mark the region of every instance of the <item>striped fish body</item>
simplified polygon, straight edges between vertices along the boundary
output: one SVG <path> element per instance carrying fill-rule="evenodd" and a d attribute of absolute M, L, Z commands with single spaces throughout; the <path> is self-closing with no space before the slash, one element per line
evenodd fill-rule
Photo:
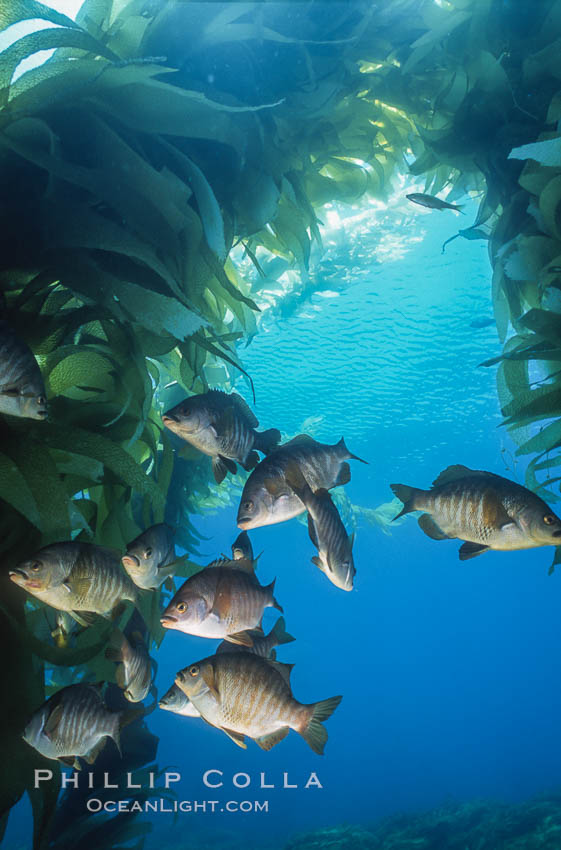
<path fill-rule="evenodd" d="M 150 590 L 159 588 L 166 579 L 174 575 L 174 569 L 169 567 L 176 559 L 173 530 L 163 522 L 149 528 L 128 544 L 126 553 L 122 559 L 123 567 L 135 585 L 144 589 Z"/>
<path fill-rule="evenodd" d="M 15 416 L 42 420 L 47 417 L 46 396 L 44 383 L 37 363 L 30 349 L 18 336 L 8 323 L 0 320 L 0 412 Z"/>
<path fill-rule="evenodd" d="M 308 512 L 308 525 L 310 538 L 318 550 L 318 557 L 311 559 L 335 586 L 347 591 L 352 590 L 356 572 L 352 555 L 353 537 L 349 537 L 343 524 L 338 511 L 327 490 L 321 489 L 315 493 L 309 492 L 304 497 L 306 508 Z"/>
<path fill-rule="evenodd" d="M 167 710 L 182 716 L 197 717 L 201 717 L 200 713 L 189 699 L 177 685 L 174 683 L 162 697 L 159 702 L 159 707 L 164 710 Z"/>
<path fill-rule="evenodd" d="M 258 627 L 266 607 L 275 607 L 281 610 L 274 597 L 274 583 L 263 588 L 251 572 L 234 568 L 238 561 L 230 561 L 228 567 L 210 566 L 188 579 L 177 592 L 163 613 L 161 622 L 164 627 L 176 629 L 192 635 L 211 638 L 231 638 Z M 243 638 L 250 643 L 251 638 Z"/>
<path fill-rule="evenodd" d="M 238 514 L 238 527 L 245 530 L 286 521 L 304 512 L 306 507 L 287 481 L 287 470 L 294 466 L 298 468 L 312 490 L 329 489 L 347 483 L 350 479 L 350 468 L 347 460 L 352 458 L 360 460 L 347 449 L 343 439 L 335 445 L 322 444 L 305 435 L 301 435 L 271 453 L 252 471 L 243 489 Z"/>
<path fill-rule="evenodd" d="M 120 749 L 119 733 L 121 713 L 109 712 L 105 706 L 97 686 L 82 684 L 75 684 L 64 688 L 51 697 L 35 712 L 25 730 L 23 737 L 30 745 L 47 758 L 64 760 L 82 757 L 93 763 L 107 736 L 111 737 Z"/>
<path fill-rule="evenodd" d="M 229 395 L 220 391 L 213 390 L 204 394 L 188 398 L 164 414 L 163 419 L 164 425 L 201 452 L 213 458 L 213 468 L 217 483 L 221 483 L 227 471 L 236 473 L 236 461 L 247 469 L 253 468 L 258 461 L 258 456 L 253 449 L 265 452 L 280 441 L 280 433 L 275 428 L 263 433 L 256 432 L 259 422 L 244 400 L 235 393 Z"/>
<path fill-rule="evenodd" d="M 492 473 L 474 470 L 461 466 L 453 466 L 444 471 L 436 480 L 431 490 L 427 491 L 405 485 L 392 485 L 393 492 L 405 502 L 402 514 L 414 510 L 426 511 L 419 521 L 421 528 L 434 539 L 459 538 L 467 542 L 461 557 L 471 557 L 488 548 L 503 551 L 523 549 L 544 545 L 559 545 L 561 535 L 561 520 L 553 514 L 545 502 L 526 488 Z"/>
<path fill-rule="evenodd" d="M 56 609 L 69 612 L 80 622 L 77 612 L 92 612 L 108 617 L 119 602 L 126 600 L 136 603 L 137 597 L 135 586 L 121 568 L 118 557 L 114 552 L 94 544 L 63 542 L 44 547 L 37 554 L 10 573 L 10 578 L 40 600 Z"/>
<path fill-rule="evenodd" d="M 177 679 L 176 684 L 183 689 L 205 720 L 217 727 L 251 738 L 261 738 L 282 729 L 292 728 L 298 731 L 306 727 L 314 708 L 300 704 L 294 699 L 288 681 L 290 666 L 271 662 L 249 653 L 223 653 L 198 664 L 201 692 L 192 686 L 194 677 L 189 673 L 193 666 L 183 671 L 184 681 Z"/>

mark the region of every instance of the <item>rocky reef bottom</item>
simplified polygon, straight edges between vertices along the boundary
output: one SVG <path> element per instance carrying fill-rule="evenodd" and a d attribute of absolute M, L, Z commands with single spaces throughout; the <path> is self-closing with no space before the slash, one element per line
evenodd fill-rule
<path fill-rule="evenodd" d="M 284 850 L 561 850 L 561 791 L 556 795 L 548 795 L 518 804 L 505 804 L 483 801 L 447 805 L 419 814 L 407 814 L 390 817 L 372 826 L 342 825 L 295 836 L 286 846 Z"/>

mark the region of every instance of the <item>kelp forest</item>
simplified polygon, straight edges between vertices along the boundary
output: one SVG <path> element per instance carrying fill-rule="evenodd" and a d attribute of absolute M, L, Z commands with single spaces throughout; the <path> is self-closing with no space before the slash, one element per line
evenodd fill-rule
<path fill-rule="evenodd" d="M 561 476 L 561 66 L 561 0 L 395 0 L 199 2 L 188 0 L 85 0 L 75 21 L 36 0 L 0 0 L 0 115 L 1 317 L 34 352 L 46 388 L 47 419 L 1 416 L 0 474 L 2 575 L 0 627 L 4 656 L 0 735 L 3 762 L 12 766 L 0 779 L 2 834 L 13 806 L 27 793 L 32 804 L 34 849 L 79 846 L 117 849 L 132 840 L 139 849 L 152 826 L 133 814 L 88 816 L 79 806 L 88 790 L 34 788 L 34 768 L 61 769 L 22 741 L 22 723 L 50 694 L 71 681 L 115 681 L 115 671 L 103 652 L 113 625 L 100 617 L 66 642 L 57 641 L 54 609 L 29 599 L 7 576 L 13 566 L 43 546 L 66 539 L 94 543 L 120 551 L 147 526 L 165 521 L 175 528 L 181 555 L 177 575 L 190 576 L 199 543 L 196 514 L 218 501 L 207 458 L 186 450 L 162 424 L 162 413 L 188 394 L 242 384 L 250 400 L 254 389 L 244 363 L 244 348 L 259 330 L 259 296 L 287 269 L 306 284 L 312 248 L 321 253 L 322 208 L 328 203 L 357 204 L 370 197 L 384 202 L 404 175 L 426 192 L 454 203 L 468 194 L 479 200 L 475 220 L 459 217 L 457 239 L 484 240 L 488 245 L 494 315 L 503 353 L 481 365 L 495 370 L 504 423 L 527 467 L 525 485 L 553 504 L 559 500 Z M 110 747 L 99 756 L 94 771 L 161 773 L 155 738 L 144 717 L 158 704 L 155 694 L 122 731 L 123 759 Z M 119 629 L 142 631 L 150 649 L 162 643 L 160 589 L 140 598 L 139 613 L 130 606 L 120 613 Z M 129 707 L 117 685 L 109 684 L 106 700 L 115 710 Z M 14 38 L 12 26 L 34 20 L 35 30 Z M 40 53 L 47 57 L 21 72 L 20 63 Z"/>

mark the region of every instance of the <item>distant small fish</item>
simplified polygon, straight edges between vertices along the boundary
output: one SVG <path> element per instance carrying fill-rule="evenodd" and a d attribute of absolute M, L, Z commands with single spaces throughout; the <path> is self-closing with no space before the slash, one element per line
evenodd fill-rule
<path fill-rule="evenodd" d="M 236 539 L 231 548 L 232 552 L 232 556 L 234 560 L 246 559 L 251 562 L 254 562 L 253 548 L 248 534 L 243 530 Z"/>
<path fill-rule="evenodd" d="M 150 690 L 153 674 L 152 662 L 142 636 L 139 632 L 133 632 L 130 643 L 122 632 L 118 632 L 112 639 L 117 642 L 117 646 L 107 648 L 105 654 L 107 659 L 117 663 L 116 678 L 116 683 L 124 692 L 125 698 L 131 702 L 140 702 L 145 699 Z"/>
<path fill-rule="evenodd" d="M 398 517 L 415 510 L 425 511 L 418 521 L 422 530 L 433 539 L 459 538 L 466 541 L 459 549 L 460 561 L 474 557 L 490 549 L 506 551 L 561 544 L 561 521 L 542 499 L 523 486 L 490 472 L 473 470 L 461 465 L 453 465 L 443 471 L 434 482 L 430 491 L 399 484 L 391 485 L 393 492 L 405 504 Z"/>
<path fill-rule="evenodd" d="M 451 210 L 463 213 L 462 205 L 454 205 L 431 195 L 420 193 L 412 193 L 406 195 L 407 199 L 422 206 L 432 209 L 440 210 L 451 209 Z"/>
<path fill-rule="evenodd" d="M 345 591 L 352 591 L 356 572 L 352 554 L 354 535 L 348 535 L 335 505 L 328 491 L 322 487 L 314 493 L 297 466 L 288 468 L 286 477 L 289 484 L 304 504 L 308 513 L 308 528 L 311 541 L 318 550 L 318 556 L 313 557 L 312 561 L 327 577 L 336 586 Z"/>
<path fill-rule="evenodd" d="M 250 631 L 259 627 L 265 608 L 272 607 L 283 610 L 274 597 L 274 581 L 266 587 L 261 586 L 256 578 L 249 562 L 242 560 L 233 561 L 219 560 L 188 579 L 177 592 L 164 611 L 161 620 L 163 627 L 202 637 L 226 639 L 232 642 L 251 646 L 253 642 Z"/>
<path fill-rule="evenodd" d="M 275 650 L 277 646 L 291 642 L 296 639 L 286 631 L 286 625 L 283 616 L 279 618 L 267 636 L 256 633 L 251 633 L 253 644 L 252 646 L 242 646 L 234 644 L 226 640 L 221 643 L 217 648 L 216 653 L 245 651 L 250 652 L 264 658 L 270 658 L 274 660 L 276 656 Z"/>
<path fill-rule="evenodd" d="M 90 765 L 94 762 L 105 743 L 106 737 L 112 737 L 120 753 L 120 730 L 123 714 L 108 711 L 101 696 L 99 686 L 87 684 L 72 684 L 57 692 L 36 711 L 27 725 L 23 734 L 24 740 L 46 758 L 57 759 L 75 769 L 81 769 L 77 758 L 82 756 Z"/>
<path fill-rule="evenodd" d="M 218 390 L 211 390 L 206 393 L 189 397 L 162 415 L 164 425 L 200 451 L 212 458 L 213 469 L 215 480 L 220 485 L 229 470 L 233 474 L 237 472 L 236 461 L 247 470 L 253 469 L 259 460 L 258 451 L 267 454 L 282 438 L 277 428 L 258 433 L 259 422 L 243 398 L 235 393 L 227 394 Z"/>
<path fill-rule="evenodd" d="M 47 417 L 46 393 L 43 379 L 35 357 L 27 345 L 7 322 L 0 320 L 0 412 L 14 416 L 42 420 Z"/>
<path fill-rule="evenodd" d="M 136 603 L 137 593 L 134 585 L 122 570 L 115 552 L 94 544 L 71 542 L 61 542 L 47 546 L 9 572 L 10 579 L 40 600 L 56 609 L 67 612 L 82 626 L 90 625 L 93 612 L 110 619 L 119 602 L 126 600 Z"/>
<path fill-rule="evenodd" d="M 481 317 L 483 318 L 473 320 L 470 324 L 470 327 L 477 329 L 481 329 L 495 324 L 495 319 L 492 317 Z"/>
<path fill-rule="evenodd" d="M 335 445 L 323 444 L 306 435 L 300 435 L 265 457 L 251 473 L 243 489 L 237 519 L 238 527 L 245 530 L 286 521 L 304 512 L 305 505 L 286 481 L 286 471 L 289 465 L 297 465 L 313 490 L 326 489 L 345 484 L 350 480 L 350 467 L 346 460 L 353 459 L 366 463 L 348 450 L 343 438 Z"/>
<path fill-rule="evenodd" d="M 178 672 L 175 682 L 189 698 L 207 722 L 220 729 L 240 747 L 246 748 L 245 737 L 253 738 L 262 749 L 269 750 L 286 737 L 291 727 L 302 736 L 315 753 L 323 754 L 328 732 L 322 724 L 335 710 L 343 697 L 338 696 L 310 704 L 302 704 L 293 697 L 290 682 L 292 666 L 264 659 L 254 654 L 238 652 L 216 655 L 191 665 Z"/>
<path fill-rule="evenodd" d="M 149 528 L 128 544 L 126 553 L 122 559 L 124 569 L 135 584 L 144 589 L 157 589 L 167 580 L 173 577 L 175 570 L 171 565 L 176 559 L 173 530 L 167 524 L 161 523 Z"/>
<path fill-rule="evenodd" d="M 162 697 L 159 702 L 159 708 L 184 716 L 195 717 L 201 718 L 200 713 L 181 689 L 174 683 Z"/>
<path fill-rule="evenodd" d="M 76 626 L 76 621 L 68 614 L 64 611 L 58 611 L 56 618 L 56 627 L 51 633 L 55 643 L 58 648 L 66 648 L 70 642 L 70 636 Z"/>

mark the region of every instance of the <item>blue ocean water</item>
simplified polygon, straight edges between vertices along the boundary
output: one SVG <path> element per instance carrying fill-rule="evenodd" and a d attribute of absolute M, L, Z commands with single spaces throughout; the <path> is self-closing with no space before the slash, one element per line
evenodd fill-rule
<path fill-rule="evenodd" d="M 523 481 L 523 466 L 501 424 L 493 370 L 478 365 L 501 349 L 494 326 L 472 327 L 491 314 L 490 273 L 486 242 L 453 241 L 442 255 L 441 244 L 456 232 L 460 222 L 454 214 L 399 208 L 380 225 L 374 216 L 366 223 L 364 272 L 337 291 L 311 295 L 286 317 L 264 317 L 260 331 L 241 355 L 257 389 L 257 412 L 264 427 L 278 425 L 288 437 L 307 429 L 321 441 L 336 442 L 343 434 L 351 450 L 370 464 L 352 463 L 352 480 L 345 490 L 356 511 L 355 590 L 347 595 L 330 584 L 309 560 L 314 553 L 305 525 L 297 520 L 251 531 L 262 584 L 277 578 L 276 592 L 295 642 L 279 649 L 279 659 L 296 664 L 292 676 L 294 695 L 304 703 L 343 693 L 343 702 L 326 724 L 330 735 L 323 758 L 315 755 L 295 732 L 268 754 L 251 745 L 243 752 L 214 729 L 195 720 L 157 712 L 149 725 L 160 737 L 159 764 L 177 764 L 183 776 L 182 793 L 190 799 L 206 799 L 200 776 L 208 769 L 223 770 L 225 785 L 210 799 L 269 800 L 269 813 L 184 815 L 174 827 L 158 815 L 156 837 L 180 848 L 185 823 L 195 841 L 240 840 L 240 844 L 281 845 L 291 833 L 337 823 L 366 823 L 390 813 L 438 806 L 447 799 L 490 798 L 515 801 L 558 785 L 561 742 L 558 734 L 559 690 L 555 685 L 559 651 L 557 577 L 548 577 L 551 549 L 491 554 L 461 564 L 456 541 L 436 542 L 423 535 L 412 516 L 394 527 L 370 522 L 361 508 L 375 508 L 391 501 L 390 481 L 426 486 L 452 462 L 487 469 Z M 167 689 L 177 669 L 209 653 L 206 640 L 170 632 L 159 653 L 158 687 Z M 194 520 L 206 540 L 200 546 L 209 558 L 228 550 L 236 534 L 236 502 L 229 509 Z M 300 787 L 314 770 L 324 788 L 281 789 L 284 773 Z M 230 777 L 239 771 L 250 775 L 252 786 L 242 791 L 231 787 Z M 345 239 L 357 239 L 351 214 L 337 224 Z M 259 790 L 260 772 L 276 789 Z M 266 630 L 277 614 L 267 611 Z"/>
<path fill-rule="evenodd" d="M 343 701 L 326 724 L 329 736 L 324 757 L 316 756 L 295 732 L 267 754 L 251 743 L 245 752 L 204 722 L 158 710 L 148 717 L 148 727 L 159 736 L 158 764 L 182 775 L 175 787 L 179 799 L 219 802 L 214 813 L 155 814 L 147 847 L 282 847 L 291 835 L 326 825 L 369 823 L 387 814 L 431 808 L 447 800 L 495 799 L 516 801 L 559 785 L 561 742 L 557 727 L 561 701 L 557 680 L 559 644 L 556 576 L 548 577 L 551 550 L 488 554 L 461 564 L 456 541 L 437 543 L 423 535 L 412 516 L 393 526 L 386 521 L 393 515 L 391 481 L 426 486 L 449 464 L 461 463 L 523 480 L 523 465 L 501 424 L 493 370 L 478 365 L 501 350 L 494 325 L 479 326 L 491 315 L 490 270 L 486 242 L 457 239 L 441 252 L 443 242 L 458 231 L 458 217 L 400 205 L 384 215 L 341 209 L 325 239 L 336 232 L 341 245 L 361 240 L 364 250 L 355 274 L 346 274 L 339 287 L 310 294 L 287 312 L 265 309 L 259 332 L 240 355 L 256 386 L 258 416 L 263 427 L 279 426 L 287 438 L 304 430 L 323 441 L 336 442 L 343 434 L 351 451 L 368 461 L 368 466 L 354 461 L 343 516 L 356 525 L 356 589 L 346 594 L 334 587 L 310 561 L 314 551 L 304 524 L 297 520 L 250 532 L 263 585 L 276 578 L 276 596 L 284 608 L 287 627 L 297 640 L 279 649 L 279 660 L 295 663 L 292 680 L 295 697 L 305 703 L 342 693 Z M 210 641 L 169 631 L 157 655 L 159 695 L 169 688 L 178 669 L 211 653 Z M 201 535 L 201 564 L 228 550 L 236 535 L 236 490 L 226 510 L 192 518 Z M 5 846 L 25 846 L 27 802 L 13 813 Z M 228 801 L 268 801 L 268 812 L 223 812 Z M 223 787 L 210 790 L 201 779 L 206 770 L 222 771 Z M 234 788 L 231 779 L 237 773 L 249 775 L 248 788 Z M 311 773 L 315 773 L 323 787 L 302 787 Z M 265 617 L 266 632 L 277 616 L 270 608 Z M 466 208 L 468 218 L 476 213 L 474 202 Z M 241 380 L 237 390 L 250 397 Z"/>

